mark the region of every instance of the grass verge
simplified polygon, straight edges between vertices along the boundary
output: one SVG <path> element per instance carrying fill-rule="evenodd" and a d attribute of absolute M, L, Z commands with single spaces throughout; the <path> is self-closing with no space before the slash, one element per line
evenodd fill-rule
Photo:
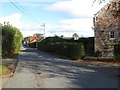
<path fill-rule="evenodd" d="M 7 66 L 3 65 L 1 66 L 0 67 L 0 76 L 5 74 L 8 70 Z"/>

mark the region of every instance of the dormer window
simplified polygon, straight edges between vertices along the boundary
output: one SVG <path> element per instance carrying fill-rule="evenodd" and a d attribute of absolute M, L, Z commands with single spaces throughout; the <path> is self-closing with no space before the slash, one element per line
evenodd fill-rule
<path fill-rule="evenodd" d="M 115 32 L 114 31 L 110 31 L 109 34 L 109 38 L 110 40 L 114 40 L 115 38 Z"/>

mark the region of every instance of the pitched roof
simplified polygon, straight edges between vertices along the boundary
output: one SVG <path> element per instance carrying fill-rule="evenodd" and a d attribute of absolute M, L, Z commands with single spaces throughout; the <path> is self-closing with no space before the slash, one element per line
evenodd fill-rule
<path fill-rule="evenodd" d="M 74 32 L 73 37 L 79 37 L 79 36 L 76 32 L 75 34 Z"/>

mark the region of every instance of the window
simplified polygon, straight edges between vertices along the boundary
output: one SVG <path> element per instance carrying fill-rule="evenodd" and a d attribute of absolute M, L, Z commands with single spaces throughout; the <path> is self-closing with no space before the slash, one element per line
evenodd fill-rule
<path fill-rule="evenodd" d="M 115 32 L 114 31 L 110 31 L 109 34 L 109 38 L 110 40 L 115 39 Z"/>
<path fill-rule="evenodd" d="M 74 37 L 74 40 L 78 40 L 80 38 L 78 37 Z"/>

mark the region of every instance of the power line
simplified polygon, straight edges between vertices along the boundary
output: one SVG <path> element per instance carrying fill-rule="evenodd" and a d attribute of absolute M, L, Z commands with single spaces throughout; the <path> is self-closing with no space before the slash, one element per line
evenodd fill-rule
<path fill-rule="evenodd" d="M 15 4 L 10 0 L 9 0 L 15 7 L 23 13 L 25 14 L 24 11 L 23 11 Z"/>
<path fill-rule="evenodd" d="M 19 7 L 25 11 L 33 20 L 39 23 L 39 21 L 35 19 L 33 15 L 29 12 L 17 2 L 14 0 L 17 4 L 18 6 L 19 4 Z"/>
<path fill-rule="evenodd" d="M 39 21 L 34 18 L 31 14 L 32 13 L 30 13 L 17 2 L 14 0 L 17 4 L 16 4 L 10 0 L 9 0 L 12 5 L 13 5 L 20 11 L 28 17 L 30 18 L 28 19 L 30 19 L 36 23 L 39 23 Z"/>

